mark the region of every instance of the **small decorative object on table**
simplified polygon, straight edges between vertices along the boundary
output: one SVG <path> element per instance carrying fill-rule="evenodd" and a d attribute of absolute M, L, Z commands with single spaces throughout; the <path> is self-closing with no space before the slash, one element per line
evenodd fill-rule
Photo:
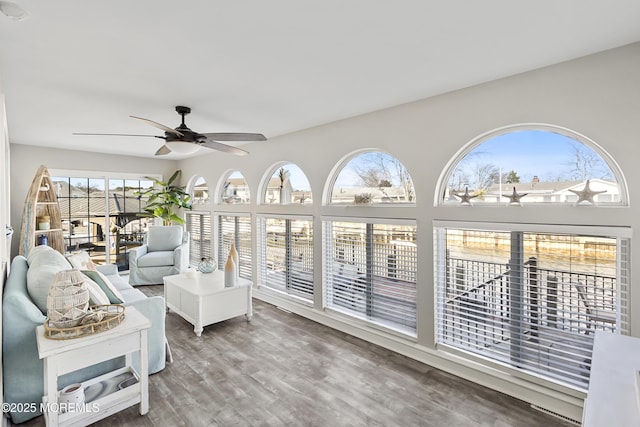
<path fill-rule="evenodd" d="M 113 328 L 121 323 L 125 317 L 125 306 L 118 304 L 113 304 L 109 305 L 104 305 L 92 306 L 81 320 L 78 326 L 62 328 L 58 328 L 51 325 L 48 319 L 44 322 L 44 337 L 56 340 L 63 340 L 82 337 L 105 331 Z"/>
<path fill-rule="evenodd" d="M 239 277 L 239 266 L 240 268 L 239 261 L 239 255 L 236 249 L 235 243 L 232 242 L 230 248 L 229 252 L 229 256 L 233 259 L 235 266 L 236 279 L 240 278 Z"/>
<path fill-rule="evenodd" d="M 236 271 L 237 267 L 231 254 L 228 255 L 227 261 L 224 268 L 224 283 L 225 287 L 232 287 L 236 285 L 237 281 L 237 275 Z"/>
<path fill-rule="evenodd" d="M 203 257 L 198 265 L 197 269 L 202 273 L 211 273 L 217 269 L 217 264 L 215 260 L 211 257 Z"/>
<path fill-rule="evenodd" d="M 59 271 L 54 278 L 47 297 L 47 307 L 48 323 L 55 328 L 67 328 L 77 326 L 82 320 L 86 314 L 89 306 L 89 293 L 85 285 L 85 276 L 78 270 L 74 269 Z"/>

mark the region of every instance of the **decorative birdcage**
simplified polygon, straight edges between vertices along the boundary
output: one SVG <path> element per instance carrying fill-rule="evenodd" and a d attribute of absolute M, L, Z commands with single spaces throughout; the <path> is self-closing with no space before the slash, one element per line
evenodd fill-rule
<path fill-rule="evenodd" d="M 76 269 L 62 270 L 56 274 L 50 287 L 47 299 L 47 313 L 49 326 L 55 328 L 66 328 L 79 325 L 86 314 L 89 307 L 89 292 L 85 285 L 85 275 Z"/>

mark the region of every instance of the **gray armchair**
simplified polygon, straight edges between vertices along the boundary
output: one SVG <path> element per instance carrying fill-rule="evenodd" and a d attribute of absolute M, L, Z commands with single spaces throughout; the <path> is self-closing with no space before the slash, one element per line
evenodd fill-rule
<path fill-rule="evenodd" d="M 183 230 L 182 226 L 153 226 L 148 229 L 144 244 L 131 250 L 129 254 L 129 283 L 134 286 L 143 285 L 162 284 L 165 276 L 180 274 L 189 267 L 189 234 Z"/>

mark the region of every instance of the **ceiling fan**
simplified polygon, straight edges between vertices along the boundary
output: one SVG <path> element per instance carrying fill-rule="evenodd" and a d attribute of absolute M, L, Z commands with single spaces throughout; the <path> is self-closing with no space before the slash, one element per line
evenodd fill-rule
<path fill-rule="evenodd" d="M 195 132 L 188 128 L 185 123 L 185 116 L 191 112 L 191 108 L 183 106 L 176 106 L 175 110 L 182 117 L 182 121 L 181 125 L 174 129 L 151 120 L 134 116 L 130 117 L 140 120 L 164 131 L 164 136 L 127 134 L 74 133 L 74 135 L 123 136 L 152 137 L 165 140 L 165 143 L 156 151 L 155 155 L 164 155 L 174 152 L 178 154 L 192 154 L 196 152 L 199 147 L 204 147 L 217 150 L 236 155 L 246 155 L 248 152 L 239 148 L 228 145 L 221 142 L 246 141 L 267 141 L 266 137 L 258 133 L 201 133 Z"/>

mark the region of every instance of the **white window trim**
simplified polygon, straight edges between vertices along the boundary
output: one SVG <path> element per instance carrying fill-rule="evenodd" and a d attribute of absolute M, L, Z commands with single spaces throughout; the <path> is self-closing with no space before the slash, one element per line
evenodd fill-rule
<path fill-rule="evenodd" d="M 611 170 L 614 175 L 620 190 L 620 202 L 612 203 L 603 206 L 622 207 L 630 207 L 629 190 L 626 179 L 620 167 L 613 157 L 603 148 L 594 141 L 584 135 L 577 132 L 561 126 L 545 123 L 522 123 L 518 124 L 509 125 L 488 131 L 476 137 L 467 143 L 450 158 L 439 176 L 434 194 L 434 207 L 458 207 L 454 204 L 445 204 L 443 200 L 443 195 L 455 166 L 468 154 L 474 149 L 488 140 L 504 134 L 520 131 L 531 130 L 537 130 L 554 132 L 575 140 L 593 150 L 598 154 Z M 507 205 L 495 204 L 492 206 L 507 207 Z M 556 205 L 572 206 L 570 203 Z M 545 207 L 555 205 L 550 203 L 544 205 Z M 531 204 L 534 206 L 542 204 Z"/>
<path fill-rule="evenodd" d="M 254 267 L 257 271 L 257 277 L 258 281 L 257 286 L 261 291 L 272 292 L 302 303 L 303 305 L 312 306 L 314 302 L 303 298 L 273 289 L 265 284 L 264 267 L 266 256 L 263 243 L 266 238 L 264 225 L 264 220 L 270 218 L 274 219 L 307 221 L 314 225 L 314 215 L 297 215 L 270 213 L 261 213 L 256 214 L 257 244 L 258 264 Z M 314 251 L 315 249 L 315 244 L 318 234 L 314 226 Z M 317 280 L 316 277 L 318 273 L 314 268 L 314 282 Z"/>
<path fill-rule="evenodd" d="M 438 265 L 440 259 L 444 259 L 446 247 L 441 230 L 448 228 L 485 231 L 509 232 L 513 231 L 567 234 L 578 234 L 616 238 L 618 254 L 622 253 L 621 248 L 621 239 L 632 240 L 632 227 L 616 226 L 589 226 L 546 224 L 498 223 L 471 221 L 433 220 L 434 248 L 434 314 L 434 336 L 437 337 L 442 308 L 439 303 L 439 286 L 445 280 Z M 500 362 L 449 344 L 436 342 L 436 349 L 480 364 L 492 368 L 507 372 L 512 375 L 539 384 L 552 387 L 577 396 L 585 393 L 576 386 L 559 383 L 531 371 L 524 371 Z M 616 276 L 619 280 L 617 291 L 617 311 L 618 333 L 628 334 L 630 326 L 631 301 L 629 295 L 631 284 L 631 269 L 622 270 L 621 266 L 622 258 L 618 256 L 616 262 Z M 622 304 L 622 294 L 626 294 L 626 302 Z M 627 257 L 629 257 L 629 248 L 627 248 Z"/>
<path fill-rule="evenodd" d="M 410 226 L 418 228 L 417 220 L 413 219 L 403 219 L 381 218 L 361 217 L 355 218 L 351 217 L 329 216 L 321 216 L 322 228 L 322 307 L 324 311 L 340 317 L 351 323 L 382 331 L 389 334 L 416 342 L 418 334 L 418 324 L 414 332 L 410 332 L 350 315 L 348 313 L 337 308 L 331 307 L 327 304 L 327 297 L 329 284 L 327 275 L 328 239 L 332 239 L 330 223 L 335 222 L 342 222 L 362 224 Z M 418 299 L 416 294 L 416 310 L 418 309 Z M 416 279 L 416 292 L 418 287 L 418 282 Z M 416 269 L 416 276 L 418 273 L 418 269 Z M 416 317 L 418 317 L 417 310 Z"/>

